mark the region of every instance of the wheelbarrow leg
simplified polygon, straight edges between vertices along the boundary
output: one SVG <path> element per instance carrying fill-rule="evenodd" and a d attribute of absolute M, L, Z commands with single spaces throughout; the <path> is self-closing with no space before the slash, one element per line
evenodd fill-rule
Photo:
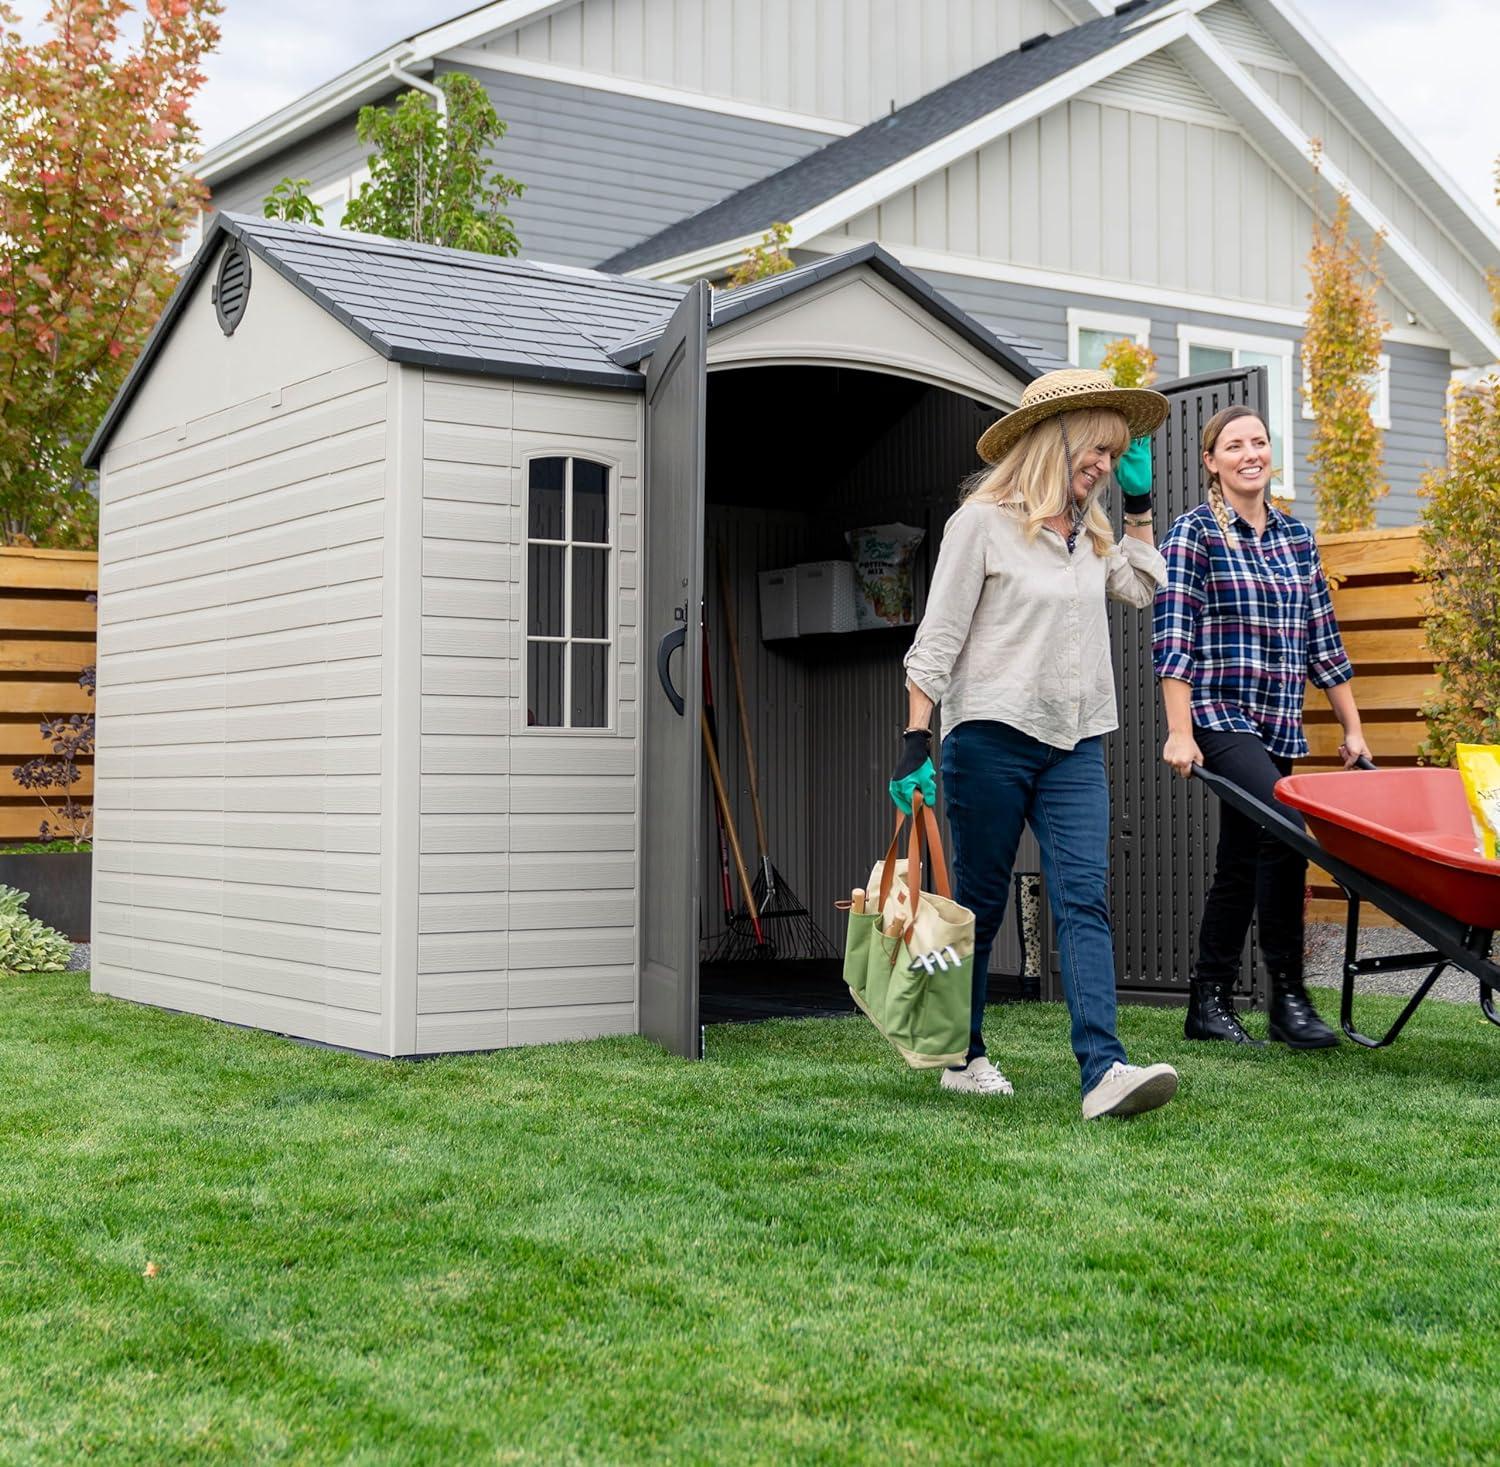
<path fill-rule="evenodd" d="M 1496 1011 L 1494 1001 L 1496 987 L 1481 976 L 1479 982 L 1479 1003 L 1484 1016 L 1493 1024 L 1500 1026 L 1500 1015 Z M 1483 959 L 1488 959 L 1491 952 L 1494 934 L 1492 930 L 1471 930 L 1467 945 Z M 1486 962 L 1485 967 L 1490 968 L 1494 964 Z"/>
<path fill-rule="evenodd" d="M 1357 958 L 1360 903 L 1359 896 L 1346 890 L 1348 908 L 1340 1015 L 1341 1028 L 1350 1040 L 1366 1048 L 1376 1049 L 1387 1046 L 1394 1041 L 1449 963 L 1448 959 L 1435 952 L 1372 958 L 1361 960 Z M 1408 971 L 1430 964 L 1436 958 L 1436 963 L 1414 993 L 1384 1037 L 1372 1039 L 1354 1027 L 1352 1010 L 1356 978 L 1363 973 Z M 1490 1015 L 1499 1025 L 1500 1019 Z M 1484 1000 L 1482 984 L 1481 1005 Z"/>

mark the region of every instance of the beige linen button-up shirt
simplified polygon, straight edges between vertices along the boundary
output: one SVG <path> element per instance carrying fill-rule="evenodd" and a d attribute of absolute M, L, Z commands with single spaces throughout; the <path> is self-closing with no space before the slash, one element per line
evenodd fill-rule
<path fill-rule="evenodd" d="M 1099 557 L 1086 533 L 1080 533 L 1071 555 L 1063 538 L 1045 527 L 1028 541 L 1023 516 L 1016 509 L 970 499 L 947 522 L 923 618 L 903 665 L 911 682 L 941 707 L 944 733 L 968 720 L 1004 722 L 1053 747 L 1069 750 L 1082 740 L 1118 728 L 1105 598 L 1146 609 L 1167 579 L 1163 559 L 1156 549 L 1128 536 Z"/>

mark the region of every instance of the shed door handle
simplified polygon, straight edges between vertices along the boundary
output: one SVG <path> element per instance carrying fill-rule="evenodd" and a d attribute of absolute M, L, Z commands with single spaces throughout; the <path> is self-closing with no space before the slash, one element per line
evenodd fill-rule
<path fill-rule="evenodd" d="M 685 716 L 685 700 L 673 685 L 669 663 L 672 653 L 684 648 L 687 632 L 686 624 L 675 626 L 659 640 L 656 660 L 659 679 L 662 687 L 675 712 L 680 716 Z"/>

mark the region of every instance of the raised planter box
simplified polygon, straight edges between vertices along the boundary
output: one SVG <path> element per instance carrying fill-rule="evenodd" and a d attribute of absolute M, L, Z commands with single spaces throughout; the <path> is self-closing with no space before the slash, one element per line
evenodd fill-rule
<path fill-rule="evenodd" d="M 0 854 L 0 884 L 29 893 L 26 912 L 76 942 L 91 941 L 92 852 L 81 852 Z"/>

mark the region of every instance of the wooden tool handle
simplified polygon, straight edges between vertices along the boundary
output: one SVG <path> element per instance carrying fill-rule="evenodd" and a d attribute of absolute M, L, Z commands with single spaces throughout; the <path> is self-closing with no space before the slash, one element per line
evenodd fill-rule
<path fill-rule="evenodd" d="M 727 799 L 721 771 L 712 740 L 705 713 L 700 708 L 700 720 L 705 751 L 712 782 L 718 802 L 748 911 L 753 921 L 758 924 L 759 916 L 750 880 Z"/>
<path fill-rule="evenodd" d="M 758 775 L 745 696 L 732 597 L 723 546 L 719 543 L 716 547 L 718 581 L 725 631 L 730 654 L 740 728 L 744 747 L 758 851 L 762 862 L 768 857 L 769 850 L 758 786 Z"/>

